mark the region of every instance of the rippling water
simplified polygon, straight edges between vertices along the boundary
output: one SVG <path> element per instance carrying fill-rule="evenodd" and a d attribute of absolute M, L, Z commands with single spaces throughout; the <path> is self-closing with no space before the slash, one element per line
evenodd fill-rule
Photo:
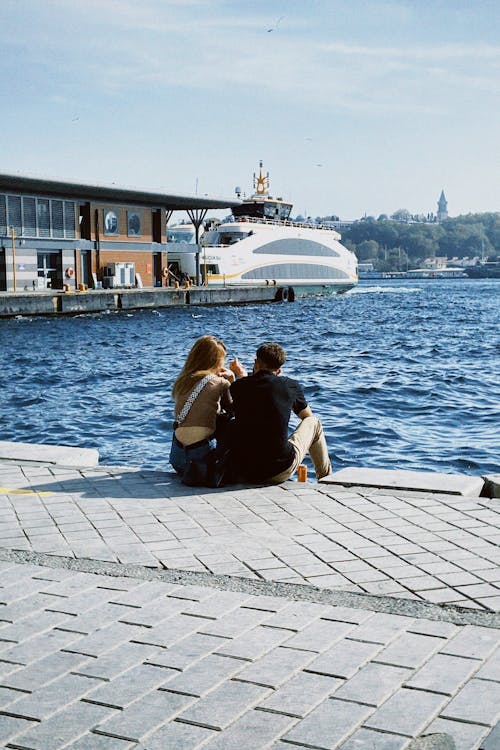
<path fill-rule="evenodd" d="M 210 332 L 226 340 L 230 357 L 237 355 L 250 368 L 257 344 L 273 338 L 283 344 L 290 356 L 284 372 L 301 380 L 312 408 L 322 418 L 334 468 L 351 465 L 480 474 L 499 471 L 499 378 L 500 282 L 467 280 L 423 281 L 362 282 L 354 291 L 338 297 L 301 299 L 292 304 L 260 305 L 109 313 L 62 318 L 19 318 L 0 321 L 1 439 L 99 448 L 103 464 L 127 464 L 166 469 L 172 415 L 171 386 L 189 347 L 198 336 Z"/>

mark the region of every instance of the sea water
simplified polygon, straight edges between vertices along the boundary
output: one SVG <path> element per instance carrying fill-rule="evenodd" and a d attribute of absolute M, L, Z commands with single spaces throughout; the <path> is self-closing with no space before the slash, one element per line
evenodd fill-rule
<path fill-rule="evenodd" d="M 264 341 L 277 340 L 289 353 L 284 373 L 301 381 L 312 409 L 322 419 L 334 468 L 357 466 L 475 474 L 499 472 L 499 377 L 500 281 L 458 279 L 364 282 L 346 295 L 297 299 L 294 303 L 118 312 L 70 317 L 5 319 L 0 322 L 0 439 L 99 448 L 101 464 L 141 465 L 148 468 L 167 469 L 173 410 L 170 388 L 194 339 L 208 332 L 226 341 L 229 357 L 237 356 L 251 369 L 256 347 Z"/>

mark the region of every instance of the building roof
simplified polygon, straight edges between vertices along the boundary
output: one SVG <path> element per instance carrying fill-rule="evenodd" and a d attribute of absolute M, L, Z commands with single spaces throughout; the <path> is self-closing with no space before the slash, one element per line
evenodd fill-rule
<path fill-rule="evenodd" d="M 151 205 L 160 206 L 168 210 L 207 209 L 222 209 L 240 205 L 241 201 L 234 199 L 215 198 L 173 194 L 128 187 L 122 187 L 114 185 L 83 183 L 52 178 L 41 178 L 32 176 L 16 174 L 0 174 L 0 189 L 7 191 L 37 194 L 67 198 L 93 200 L 114 203 L 126 203 L 136 205 Z"/>

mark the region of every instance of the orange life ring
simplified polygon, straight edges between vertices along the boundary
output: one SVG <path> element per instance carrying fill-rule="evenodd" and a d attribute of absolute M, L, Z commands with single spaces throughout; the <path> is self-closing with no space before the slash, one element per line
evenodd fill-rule
<path fill-rule="evenodd" d="M 65 270 L 65 274 L 66 278 L 70 279 L 74 277 L 74 269 L 71 267 L 67 267 Z"/>
<path fill-rule="evenodd" d="M 167 266 L 162 269 L 162 274 L 163 278 L 168 278 L 170 273 Z"/>

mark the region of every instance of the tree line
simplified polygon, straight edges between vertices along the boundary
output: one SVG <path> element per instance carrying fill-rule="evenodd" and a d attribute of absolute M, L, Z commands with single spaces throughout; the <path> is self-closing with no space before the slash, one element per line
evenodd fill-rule
<path fill-rule="evenodd" d="M 376 270 L 405 270 L 419 267 L 426 258 L 437 257 L 458 258 L 481 258 L 485 260 L 500 260 L 500 213 L 478 213 L 449 218 L 440 223 L 423 221 L 400 221 L 381 215 L 377 220 L 373 217 L 366 217 L 355 222 L 348 228 L 342 230 L 342 243 L 355 252 L 360 262 L 372 262 Z"/>

